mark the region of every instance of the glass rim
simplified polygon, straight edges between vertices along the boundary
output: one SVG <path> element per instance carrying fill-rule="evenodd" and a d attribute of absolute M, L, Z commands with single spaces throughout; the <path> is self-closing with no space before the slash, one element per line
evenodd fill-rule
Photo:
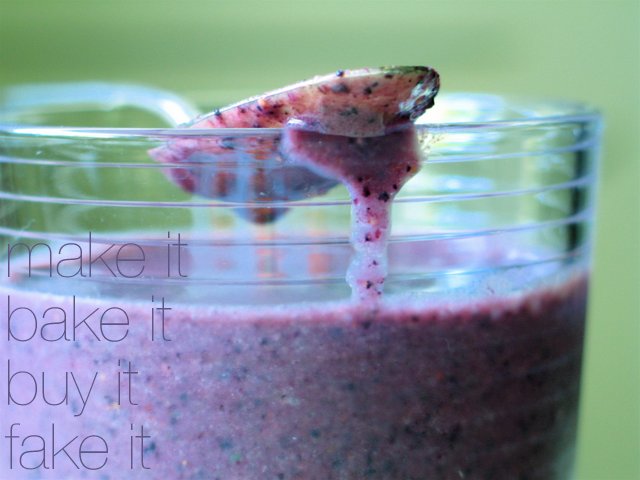
<path fill-rule="evenodd" d="M 572 123 L 598 123 L 602 121 L 602 110 L 586 102 L 519 95 L 508 95 L 474 92 L 445 92 L 438 96 L 436 103 L 440 100 L 468 97 L 478 100 L 491 98 L 502 101 L 507 105 L 519 103 L 527 108 L 538 108 L 543 107 L 555 109 L 553 113 L 538 114 L 534 112 L 529 116 L 518 117 L 517 112 L 503 118 L 485 120 L 429 121 L 432 116 L 430 109 L 414 125 L 419 132 L 444 134 L 449 133 L 473 133 L 491 129 L 507 130 L 523 128 L 540 127 Z M 233 137 L 268 137 L 280 135 L 285 127 L 273 128 L 192 128 L 183 126 L 171 127 L 89 127 L 45 125 L 0 121 L 0 135 L 8 136 L 32 136 L 94 139 L 142 138 L 146 137 L 156 139 L 180 137 L 200 138 Z M 15 113 L 10 110 L 2 110 L 0 105 L 0 113 Z"/>

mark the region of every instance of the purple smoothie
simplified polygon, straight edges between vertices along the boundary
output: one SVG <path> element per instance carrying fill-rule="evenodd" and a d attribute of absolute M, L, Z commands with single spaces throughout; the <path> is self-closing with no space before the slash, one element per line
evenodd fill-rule
<path fill-rule="evenodd" d="M 70 406 L 12 406 L 0 422 L 6 433 L 9 421 L 22 423 L 17 434 L 46 434 L 54 423 L 65 442 L 77 435 L 100 434 L 109 444 L 108 464 L 89 478 L 220 479 L 479 479 L 562 479 L 569 473 L 574 445 L 586 296 L 586 277 L 579 275 L 561 284 L 514 295 L 487 295 L 486 300 L 441 302 L 401 301 L 380 302 L 374 307 L 349 302 L 292 308 L 200 308 L 175 305 L 166 327 L 173 342 L 159 343 L 148 340 L 148 308 L 115 301 L 132 315 L 129 341 L 107 345 L 85 337 L 70 345 L 35 343 L 12 345 L 8 352 L 14 368 L 41 368 L 62 382 L 62 371 L 82 372 L 80 385 L 88 385 L 94 373 L 99 373 L 83 415 L 71 417 L 82 408 L 74 394 Z M 128 382 L 123 382 L 123 405 L 117 406 L 115 383 L 118 359 L 130 361 L 139 374 L 132 384 L 132 406 L 124 399 Z M 129 424 L 145 425 L 145 471 L 136 456 L 136 469 L 129 469 Z M 70 311 L 70 299 L 43 295 L 37 297 L 12 292 L 12 305 L 59 305 Z M 37 478 L 84 478 L 87 470 L 77 470 L 63 458 L 53 471 L 39 469 Z M 5 448 L 0 459 L 4 478 L 33 478 L 27 470 L 15 468 L 10 476 Z M 82 313 L 104 304 L 87 299 L 75 307 Z M 61 383 L 47 385 L 51 397 L 62 388 Z"/>
<path fill-rule="evenodd" d="M 374 302 L 381 296 L 387 271 L 387 247 L 390 228 L 390 210 L 393 200 L 406 181 L 419 170 L 420 158 L 415 131 L 412 127 L 407 127 L 379 137 L 354 137 L 320 134 L 309 131 L 294 129 L 285 129 L 281 146 L 284 156 L 292 161 L 305 165 L 327 177 L 336 179 L 346 186 L 351 198 L 351 243 L 355 251 L 347 276 L 355 301 Z"/>
<path fill-rule="evenodd" d="M 94 309 L 121 306 L 131 317 L 130 335 L 123 343 L 98 342 L 87 333 L 72 343 L 35 341 L 8 344 L 13 371 L 36 366 L 49 372 L 48 392 L 63 391 L 63 372 L 77 372 L 79 385 L 90 385 L 95 376 L 90 400 L 83 406 L 79 395 L 70 395 L 69 405 L 47 406 L 37 402 L 27 407 L 9 406 L 9 415 L 1 420 L 5 433 L 11 423 L 20 423 L 18 434 L 46 434 L 54 423 L 65 442 L 75 436 L 100 435 L 109 446 L 107 463 L 95 473 L 76 467 L 61 457 L 54 470 L 37 469 L 38 478 L 152 478 L 248 480 L 265 478 L 322 480 L 341 479 L 563 479 L 570 473 L 573 458 L 587 286 L 585 270 L 523 268 L 517 279 L 496 273 L 508 287 L 496 292 L 488 273 L 476 273 L 465 295 L 382 295 L 386 274 L 389 216 L 393 197 L 418 164 L 413 128 L 405 128 L 384 136 L 361 140 L 297 130 L 285 131 L 281 148 L 297 162 L 313 166 L 316 172 L 343 180 L 352 196 L 354 257 L 347 277 L 354 293 L 349 301 L 267 307 L 208 307 L 174 303 L 166 325 L 170 342 L 152 342 L 149 338 L 149 305 L 113 300 L 79 299 L 76 306 L 79 318 Z M 472 242 L 455 250 L 442 243 L 437 247 L 401 253 L 455 264 L 456 257 L 488 257 L 497 264 L 513 252 L 497 241 L 490 247 Z M 72 311 L 72 300 L 67 297 L 10 291 L 12 307 L 28 305 L 37 312 L 54 305 Z M 125 400 L 117 401 L 114 381 L 129 361 L 137 373 L 132 381 L 132 397 L 126 397 L 128 381 L 122 383 Z M 130 461 L 130 424 L 134 433 L 148 435 L 136 450 L 133 470 Z M 9 478 L 31 478 L 27 468 L 14 468 Z M 195 253 L 184 265 L 193 266 L 200 260 Z M 0 464 L 9 473 L 6 449 Z M 14 464 L 25 447 L 15 446 Z"/>
<path fill-rule="evenodd" d="M 353 292 L 351 300 L 254 307 L 193 306 L 175 299 L 166 326 L 171 342 L 151 342 L 148 328 L 149 306 L 127 301 L 86 298 L 76 304 L 80 317 L 95 308 L 119 305 L 130 314 L 131 324 L 127 342 L 98 342 L 88 334 L 70 343 L 36 341 L 9 344 L 7 354 L 15 368 L 47 368 L 62 381 L 61 372 L 76 371 L 81 385 L 93 384 L 90 402 L 57 406 L 11 406 L 0 422 L 3 431 L 9 431 L 8 422 L 21 424 L 19 434 L 47 433 L 54 422 L 65 441 L 74 436 L 100 435 L 109 446 L 108 462 L 96 472 L 78 469 L 63 458 L 55 469 L 36 469 L 36 478 L 154 478 L 241 480 L 276 479 L 330 480 L 335 479 L 433 480 L 437 479 L 548 480 L 567 478 L 572 469 L 587 287 L 586 268 L 559 266 L 543 269 L 522 267 L 517 281 L 508 273 L 476 273 L 465 294 L 443 291 L 437 295 L 383 294 L 387 271 L 390 209 L 396 194 L 419 167 L 414 128 L 405 121 L 375 134 L 343 136 L 318 128 L 319 118 L 306 114 L 273 145 L 291 165 L 305 168 L 325 186 L 341 181 L 351 194 L 353 259 L 346 278 Z M 71 311 L 71 298 L 5 289 L 0 298 L 39 310 L 55 305 Z M 477 255 L 499 261 L 514 252 L 497 243 L 488 249 L 462 252 L 411 250 L 403 254 L 434 256 Z M 136 371 L 128 404 L 115 398 L 114 380 L 129 361 Z M 189 139 L 160 153 L 188 157 L 203 146 Z M 146 428 L 131 470 L 129 425 Z M 187 174 L 181 187 L 191 191 L 200 179 Z M 31 478 L 34 472 L 18 467 L 9 478 Z M 261 223 L 277 219 L 257 209 L 253 219 Z M 6 449 L 0 458 L 3 472 L 9 472 Z M 495 277 L 508 286 L 494 291 Z M 64 383 L 50 383 L 47 388 L 54 393 Z M 208 190 L 211 197 L 222 197 L 221 191 Z M 336 88 L 336 96 L 351 92 Z M 218 143 L 209 153 L 219 154 Z M 222 181 L 225 195 L 230 182 Z"/>

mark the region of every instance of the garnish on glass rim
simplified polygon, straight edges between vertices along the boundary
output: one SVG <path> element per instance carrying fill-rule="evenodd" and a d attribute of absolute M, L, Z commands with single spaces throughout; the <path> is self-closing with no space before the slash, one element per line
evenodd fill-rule
<path fill-rule="evenodd" d="M 428 67 L 416 66 L 401 66 L 341 70 L 329 75 L 319 76 L 241 101 L 198 117 L 183 126 L 190 128 L 278 128 L 288 126 L 324 134 L 354 137 L 372 137 L 385 135 L 413 121 L 433 105 L 433 100 L 439 88 L 439 77 L 436 71 Z M 279 139 L 256 136 L 218 136 L 186 138 L 172 141 L 151 151 L 151 156 L 158 161 L 169 164 L 186 163 L 184 167 L 171 167 L 169 177 L 186 191 L 211 198 L 235 202 L 252 203 L 250 208 L 238 209 L 256 223 L 265 223 L 273 220 L 287 209 L 260 206 L 264 202 L 297 200 L 321 194 L 336 184 L 335 180 L 323 177 L 303 166 L 286 163 L 278 149 Z M 265 162 L 270 159 L 280 162 Z"/>

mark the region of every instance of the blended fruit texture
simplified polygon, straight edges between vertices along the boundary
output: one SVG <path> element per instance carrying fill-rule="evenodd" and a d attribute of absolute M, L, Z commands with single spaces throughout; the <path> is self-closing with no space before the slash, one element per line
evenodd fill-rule
<path fill-rule="evenodd" d="M 166 328 L 174 342 L 150 342 L 147 309 L 120 303 L 131 315 L 130 337 L 123 343 L 96 342 L 85 336 L 73 344 L 37 343 L 12 344 L 7 354 L 14 369 L 46 369 L 49 398 L 60 397 L 65 371 L 76 371 L 78 385 L 85 388 L 98 371 L 91 396 L 80 416 L 82 405 L 72 388 L 70 406 L 11 406 L 0 422 L 6 432 L 10 422 L 20 422 L 19 433 L 47 435 L 55 422 L 58 447 L 76 435 L 100 434 L 109 444 L 109 461 L 100 471 L 77 470 L 65 457 L 58 458 L 55 470 L 28 471 L 17 468 L 9 475 L 7 448 L 0 451 L 3 478 L 125 478 L 250 480 L 255 479 L 414 479 L 550 480 L 568 478 L 574 446 L 586 296 L 586 276 L 579 275 L 557 287 L 475 301 L 424 305 L 384 302 L 370 309 L 350 303 L 292 308 L 214 309 L 174 306 Z M 134 470 L 130 470 L 130 425 L 146 427 L 144 470 L 136 453 Z M 11 305 L 58 305 L 70 311 L 71 299 L 49 296 L 38 298 L 13 292 Z M 122 380 L 122 406 L 117 405 L 117 372 L 126 370 L 128 361 L 139 374 L 132 381 L 131 398 L 135 406 L 128 405 L 128 381 Z M 88 312 L 102 303 L 90 300 L 76 303 L 77 312 Z M 14 464 L 22 450 L 14 444 Z"/>
<path fill-rule="evenodd" d="M 419 167 L 422 160 L 411 121 L 432 104 L 439 82 L 431 68 L 407 68 L 396 71 L 378 70 L 336 75 L 242 103 L 194 122 L 195 127 L 279 126 L 293 119 L 276 142 L 257 142 L 253 155 L 276 148 L 288 169 L 303 169 L 316 185 L 309 190 L 315 195 L 341 182 L 350 192 L 352 213 L 351 241 L 355 254 L 347 275 L 354 297 L 344 302 L 230 309 L 174 305 L 166 327 L 176 341 L 151 342 L 148 333 L 149 310 L 131 303 L 124 306 L 132 321 L 127 342 L 97 342 L 89 336 L 70 344 L 39 342 L 11 343 L 8 352 L 14 367 L 45 366 L 60 382 L 46 385 L 55 392 L 64 386 L 64 372 L 77 372 L 76 385 L 93 385 L 89 402 L 77 394 L 68 406 L 11 406 L 8 417 L 25 432 L 48 432 L 54 422 L 61 436 L 99 434 L 109 445 L 109 461 L 96 472 L 77 469 L 62 456 L 54 469 L 39 469 L 35 478 L 126 478 L 240 480 L 348 480 L 373 479 L 396 480 L 560 480 L 568 477 L 572 467 L 588 277 L 584 271 L 529 278 L 521 287 L 448 299 L 445 291 L 440 299 L 384 295 L 391 205 L 396 194 Z M 172 171 L 174 180 L 185 190 L 237 202 L 261 193 L 269 199 L 298 200 L 287 181 L 282 192 L 262 188 L 269 184 L 260 168 L 252 173 L 250 187 L 238 190 L 235 176 L 199 176 L 203 169 L 193 168 L 194 156 L 213 164 L 219 155 L 240 155 L 232 139 L 178 139 L 151 152 L 161 162 L 181 165 Z M 54 304 L 73 309 L 70 298 L 15 293 L 12 301 L 39 310 Z M 286 211 L 252 206 L 248 217 L 258 223 L 273 221 Z M 79 299 L 77 310 L 87 313 L 102 302 Z M 132 383 L 118 389 L 118 373 L 128 368 Z M 14 453 L 0 452 L 3 475 Z M 131 435 L 142 443 L 131 458 Z M 14 478 L 32 478 L 29 471 L 17 469 Z M 125 389 L 132 406 L 117 399 Z M 2 430 L 8 431 L 7 419 L 1 418 Z"/>

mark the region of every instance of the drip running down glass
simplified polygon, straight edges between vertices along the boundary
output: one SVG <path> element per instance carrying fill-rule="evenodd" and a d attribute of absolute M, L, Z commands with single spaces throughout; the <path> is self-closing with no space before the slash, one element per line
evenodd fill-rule
<path fill-rule="evenodd" d="M 12 453 L 0 448 L 0 472 L 8 478 L 32 478 L 38 454 L 19 455 L 29 447 L 19 443 L 29 434 L 50 439 L 55 424 L 57 445 L 79 435 L 74 448 L 88 434 L 102 437 L 109 453 L 85 458 L 107 478 L 129 478 L 440 479 L 570 479 L 573 465 L 598 153 L 601 125 L 598 114 L 584 106 L 486 95 L 442 95 L 415 127 L 424 163 L 394 199 L 384 295 L 373 309 L 353 301 L 345 276 L 353 253 L 350 243 L 350 199 L 344 186 L 296 200 L 225 201 L 189 194 L 171 182 L 171 170 L 186 166 L 154 163 L 148 152 L 174 139 L 226 137 L 240 145 L 248 138 L 280 138 L 278 129 L 213 130 L 137 128 L 153 120 L 149 112 L 128 108 L 94 111 L 0 112 L 0 235 L 2 256 L 0 358 L 9 374 L 19 371 L 47 372 L 46 394 L 60 399 L 66 372 L 73 372 L 86 401 L 72 387 L 68 405 L 48 406 L 39 395 L 28 406 L 9 405 L 0 422 L 3 435 L 16 434 Z M 62 311 L 82 319 L 98 308 L 99 316 L 113 306 L 129 315 L 128 336 L 120 341 L 98 340 L 84 327 L 76 341 L 53 340 L 61 325 L 51 325 L 28 340 L 33 323 L 59 320 Z M 214 165 L 195 160 L 187 167 L 210 177 L 222 172 L 236 175 L 262 168 L 275 183 L 287 161 L 278 157 L 259 161 L 238 147 Z M 55 469 L 38 469 L 39 478 L 80 478 L 89 469 L 75 466 L 66 458 L 57 458 Z M 242 214 L 251 208 L 287 210 L 277 221 L 260 225 L 249 222 Z M 15 398 L 27 403 L 32 387 L 24 374 L 11 384 Z M 135 371 L 120 389 L 114 381 L 130 363 Z M 89 270 L 88 245 L 96 252 L 109 251 Z M 144 255 L 144 261 L 115 264 L 118 248 L 126 259 Z M 155 311 L 155 341 L 150 340 L 151 307 Z M 112 339 L 125 329 L 113 325 L 105 330 Z M 158 321 L 164 297 L 166 322 Z"/>

